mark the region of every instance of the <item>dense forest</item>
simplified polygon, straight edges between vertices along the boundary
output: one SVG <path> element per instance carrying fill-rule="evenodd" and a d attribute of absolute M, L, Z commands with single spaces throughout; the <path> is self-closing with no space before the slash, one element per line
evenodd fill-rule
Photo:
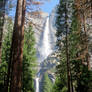
<path fill-rule="evenodd" d="M 38 25 L 31 20 L 36 18 L 40 19 L 42 13 L 40 11 L 40 7 L 45 3 L 43 2 L 48 2 L 48 0 L 0 0 L 0 92 L 92 92 L 92 0 L 59 0 L 59 2 L 56 6 L 55 13 L 55 17 L 53 20 L 55 21 L 54 25 L 56 30 L 55 35 L 56 39 L 55 50 L 50 52 L 50 55 L 48 54 L 50 50 L 50 45 L 48 39 L 50 37 L 45 35 L 50 35 L 47 27 L 48 27 L 49 22 L 48 18 L 47 18 L 45 30 L 41 31 L 40 28 L 41 25 Z M 40 38 L 41 41 L 47 41 L 45 42 L 41 42 L 44 46 L 38 45 L 42 48 L 41 50 L 46 57 L 44 55 L 44 60 L 40 63 L 36 60 L 38 60 L 37 55 L 37 45 L 36 40 L 39 37 L 35 35 L 34 29 L 40 30 L 40 33 L 44 32 L 43 33 L 43 38 L 44 39 Z M 28 18 L 29 15 L 31 15 L 31 18 Z M 54 56 L 54 59 L 51 58 Z M 52 30 L 50 33 L 53 32 Z"/>

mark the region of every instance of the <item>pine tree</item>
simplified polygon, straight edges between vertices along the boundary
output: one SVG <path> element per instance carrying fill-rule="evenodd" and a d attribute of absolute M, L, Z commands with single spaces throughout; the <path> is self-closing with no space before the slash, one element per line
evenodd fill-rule
<path fill-rule="evenodd" d="M 52 83 L 49 77 L 48 78 L 48 74 L 49 73 L 45 72 L 43 78 L 42 91 L 43 92 L 52 92 Z"/>
<path fill-rule="evenodd" d="M 23 73 L 22 77 L 23 75 L 22 82 L 23 83 L 22 88 L 23 92 L 34 92 L 34 88 L 33 77 L 35 76 L 36 68 L 35 70 L 36 64 L 36 55 L 35 42 L 34 33 L 32 29 L 32 26 L 30 26 L 25 30 L 25 34 L 24 38 L 25 38 L 24 42 L 24 46 L 23 59 Z"/>
<path fill-rule="evenodd" d="M 60 60 L 58 65 L 57 66 L 57 75 L 56 73 L 57 79 L 54 87 L 54 91 L 60 91 L 62 92 L 62 89 L 66 87 L 66 84 L 67 82 L 63 83 L 62 82 L 62 78 L 63 80 L 67 79 L 65 77 L 61 77 L 64 75 L 66 76 L 65 72 L 66 68 L 61 69 L 63 68 L 61 67 L 66 67 L 62 64 L 65 64 L 66 66 L 66 61 L 67 61 L 67 72 L 69 76 L 67 78 L 70 78 L 68 79 L 68 92 L 73 92 L 74 90 L 74 89 L 78 92 L 82 92 L 83 89 L 83 92 L 88 92 L 90 85 L 89 81 L 91 81 L 91 77 L 88 76 L 91 76 L 90 71 L 88 71 L 87 66 L 89 64 L 85 64 L 88 63 L 87 54 L 87 35 L 85 35 L 85 28 L 87 26 L 82 26 L 81 27 L 82 23 L 78 15 L 79 11 L 77 11 L 75 7 L 76 7 L 75 4 L 72 4 L 72 7 L 70 8 L 68 8 L 68 4 L 70 4 L 68 0 L 67 0 L 67 4 L 65 1 L 60 1 L 60 4 L 58 5 L 57 14 L 57 18 L 56 22 L 57 32 L 56 37 L 57 35 L 57 43 L 59 54 L 59 56 L 58 54 Z M 72 9 L 71 14 L 68 13 L 70 9 Z M 59 87 L 59 86 L 63 84 L 64 84 L 63 86 Z M 70 2 L 72 3 L 74 2 Z M 69 21 L 70 19 L 70 23 Z M 84 32 L 83 30 L 84 28 Z"/>
<path fill-rule="evenodd" d="M 65 51 L 67 66 L 67 73 L 68 87 L 68 92 L 69 92 L 73 91 L 71 89 L 71 80 L 70 67 L 69 52 L 69 38 L 68 38 L 71 22 L 71 17 L 72 11 L 71 13 L 72 7 L 72 2 L 74 1 L 70 0 L 60 0 L 60 4 L 58 5 L 57 14 L 57 18 L 56 22 L 57 32 L 56 37 L 57 35 L 57 45 L 59 48 L 60 51 L 62 47 L 62 42 L 63 44 L 66 48 L 65 47 Z M 63 39 L 65 39 L 63 43 L 61 40 Z"/>
<path fill-rule="evenodd" d="M 78 11 L 76 11 L 75 5 L 74 8 L 74 12 L 72 17 L 72 21 L 71 30 L 69 38 L 70 42 L 70 51 L 71 55 L 70 55 L 72 67 L 71 66 L 73 80 L 74 84 L 76 82 L 78 83 L 74 86 L 76 86 L 75 88 L 77 92 L 83 92 L 81 91 L 86 92 L 90 92 L 88 91 L 90 86 L 89 83 L 90 80 L 91 82 L 91 74 L 90 72 L 92 71 L 88 71 L 88 67 L 87 69 L 88 66 L 82 62 L 87 62 L 86 60 L 86 56 L 83 52 L 87 51 L 86 50 L 85 48 L 86 42 L 84 39 L 84 38 L 88 37 L 83 35 L 85 35 L 85 32 L 83 32 L 81 26 L 80 27 L 81 23 L 81 19 L 80 21 L 78 15 L 77 16 Z"/>
<path fill-rule="evenodd" d="M 7 19 L 7 23 L 8 23 L 5 28 L 7 29 L 7 32 L 4 33 L 4 36 L 2 46 L 2 62 L 0 66 L 0 86 L 1 84 L 0 88 L 1 92 L 4 92 L 5 90 L 6 83 L 6 79 L 8 67 L 9 60 L 10 54 L 11 38 L 12 36 L 12 32 L 13 22 L 12 24 L 11 20 Z"/>
<path fill-rule="evenodd" d="M 2 42 L 3 34 L 3 30 L 5 18 L 5 10 L 6 0 L 0 0 L 0 64 L 1 62 L 1 58 L 2 46 Z"/>
<path fill-rule="evenodd" d="M 54 85 L 53 88 L 52 92 L 67 92 L 67 72 L 66 61 L 65 57 L 66 57 L 63 51 L 62 50 L 62 55 L 61 53 L 62 58 L 60 59 L 59 63 L 56 68 L 57 72 L 56 70 L 56 80 Z"/>

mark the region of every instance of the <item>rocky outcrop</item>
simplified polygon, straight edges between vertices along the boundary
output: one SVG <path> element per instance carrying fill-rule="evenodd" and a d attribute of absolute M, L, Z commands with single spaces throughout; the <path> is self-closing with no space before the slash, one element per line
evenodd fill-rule
<path fill-rule="evenodd" d="M 39 42 L 42 31 L 43 32 L 45 20 L 48 15 L 49 14 L 41 11 L 40 11 L 36 14 L 35 15 L 33 11 L 32 14 L 27 14 L 27 18 L 29 23 L 32 23 L 33 29 L 35 33 L 36 45 L 36 49 L 37 47 L 37 45 Z"/>

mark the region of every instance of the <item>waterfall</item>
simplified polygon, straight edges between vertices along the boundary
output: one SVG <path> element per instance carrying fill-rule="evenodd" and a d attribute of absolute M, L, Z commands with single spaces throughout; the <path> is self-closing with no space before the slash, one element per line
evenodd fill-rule
<path fill-rule="evenodd" d="M 39 52 L 38 61 L 42 62 L 43 61 L 48 57 L 48 54 L 49 56 L 52 52 L 51 39 L 50 29 L 49 24 L 49 17 L 47 17 L 46 20 L 44 27 L 44 31 L 43 31 L 39 44 L 39 48 L 38 46 L 39 50 L 38 49 Z"/>
<path fill-rule="evenodd" d="M 53 41 L 52 34 L 50 30 L 49 19 L 49 17 L 47 17 L 44 25 L 44 29 L 42 33 L 38 47 L 39 48 L 38 53 L 39 51 L 38 60 L 40 62 L 41 62 L 45 60 L 52 52 L 53 51 L 52 47 L 53 43 L 52 45 Z M 35 82 L 36 80 L 36 92 L 39 92 L 39 85 L 40 73 L 38 72 L 37 76 Z"/>
<path fill-rule="evenodd" d="M 37 76 L 36 81 L 36 92 L 39 92 L 39 78 Z"/>
<path fill-rule="evenodd" d="M 48 56 L 49 55 L 50 55 L 52 51 L 50 41 L 50 37 L 48 36 L 50 36 L 49 23 L 49 18 L 48 16 L 46 23 L 44 32 L 43 37 L 43 42 L 42 47 L 41 51 L 42 49 L 41 53 L 43 56 L 45 60 Z"/>

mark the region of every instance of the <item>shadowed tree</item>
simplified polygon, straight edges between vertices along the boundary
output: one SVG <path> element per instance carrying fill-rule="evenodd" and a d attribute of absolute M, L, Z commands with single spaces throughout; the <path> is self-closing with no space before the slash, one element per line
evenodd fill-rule
<path fill-rule="evenodd" d="M 0 64 L 1 62 L 1 55 L 2 49 L 1 51 L 2 46 L 2 42 L 3 32 L 4 23 L 5 17 L 5 8 L 6 0 L 0 0 Z"/>
<path fill-rule="evenodd" d="M 23 53 L 23 46 L 24 34 L 24 30 L 25 16 L 26 2 L 26 0 L 17 0 L 17 4 L 16 13 L 14 26 L 12 40 L 11 50 L 10 57 L 10 65 L 7 67 L 11 67 L 11 77 L 10 88 L 10 92 L 21 92 L 21 88 L 22 84 L 21 83 L 22 71 L 22 67 Z M 8 73 L 10 74 L 9 71 L 10 73 L 10 68 Z"/>
<path fill-rule="evenodd" d="M 27 12 L 31 12 L 33 10 L 32 8 L 34 7 L 29 8 L 31 7 L 28 7 L 29 6 L 34 6 L 32 5 L 39 6 L 41 4 L 43 4 L 37 1 L 34 2 L 33 0 L 17 0 L 17 2 L 16 13 L 14 26 L 12 40 L 11 50 L 10 53 L 11 51 L 10 55 L 10 59 L 8 64 L 8 68 L 7 79 L 5 85 L 5 92 L 9 92 L 8 91 L 9 88 L 11 92 L 15 92 L 16 90 L 20 90 L 21 88 L 21 79 L 22 65 L 23 63 L 22 64 L 23 52 L 23 44 L 24 34 L 24 30 L 25 14 L 25 8 Z M 27 6 L 26 8 L 26 3 L 27 5 Z M 11 3 L 12 5 L 12 0 Z M 13 6 L 12 8 L 14 8 Z M 37 10 L 37 7 L 36 8 Z"/>

